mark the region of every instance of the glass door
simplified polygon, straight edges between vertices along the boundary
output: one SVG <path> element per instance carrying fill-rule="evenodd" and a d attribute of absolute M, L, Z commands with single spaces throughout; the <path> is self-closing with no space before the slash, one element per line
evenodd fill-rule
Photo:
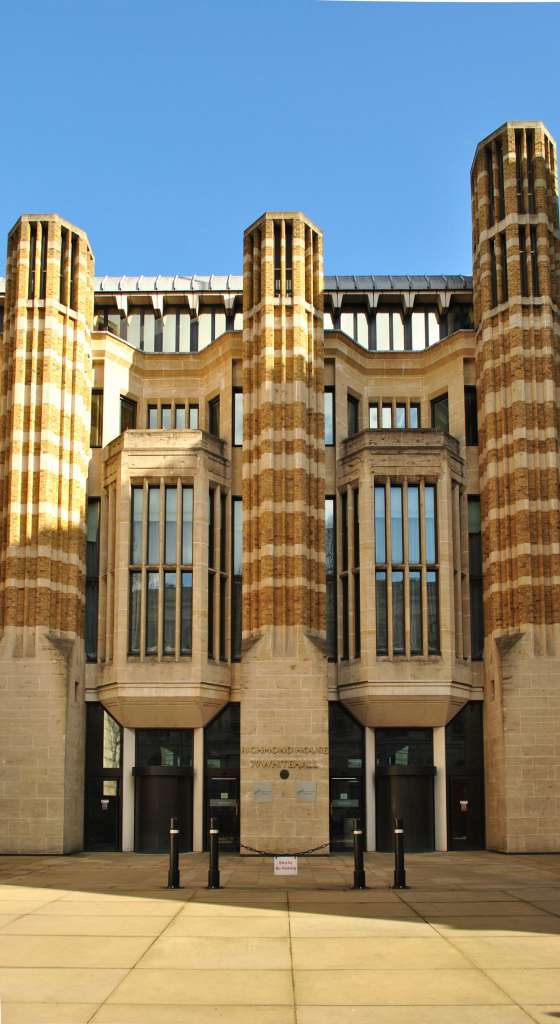
<path fill-rule="evenodd" d="M 353 832 L 355 819 L 360 819 L 361 807 L 362 779 L 355 777 L 331 777 L 331 804 L 330 808 L 331 820 L 331 843 L 334 849 L 351 849 L 353 845 Z"/>

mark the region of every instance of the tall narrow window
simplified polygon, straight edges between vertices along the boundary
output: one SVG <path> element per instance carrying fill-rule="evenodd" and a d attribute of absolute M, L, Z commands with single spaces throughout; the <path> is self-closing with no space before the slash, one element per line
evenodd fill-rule
<path fill-rule="evenodd" d="M 210 487 L 209 492 L 208 525 L 208 611 L 207 617 L 208 633 L 208 659 L 214 659 L 214 601 L 215 569 L 215 489 Z"/>
<path fill-rule="evenodd" d="M 404 656 L 405 652 L 404 609 L 404 572 L 401 570 L 393 570 L 391 583 L 392 591 L 393 644 L 393 655 L 398 656 Z"/>
<path fill-rule="evenodd" d="M 120 430 L 123 432 L 128 429 L 136 429 L 136 420 L 137 404 L 134 400 L 121 396 L 120 403 Z"/>
<path fill-rule="evenodd" d="M 403 561 L 403 514 L 402 487 L 398 485 L 392 485 L 390 489 L 391 531 L 391 560 L 393 564 L 401 564 Z"/>
<path fill-rule="evenodd" d="M 471 636 L 471 659 L 479 660 L 483 657 L 484 635 L 483 608 L 482 567 L 481 521 L 479 496 L 468 496 L 469 568 L 470 612 Z"/>
<path fill-rule="evenodd" d="M 286 265 L 286 296 L 292 296 L 292 276 L 293 254 L 293 228 L 291 222 L 285 222 L 285 243 Z"/>
<path fill-rule="evenodd" d="M 440 653 L 439 604 L 438 570 L 434 567 L 437 562 L 437 528 L 436 489 L 435 485 L 425 485 L 425 546 L 427 569 L 426 575 L 427 587 L 428 643 L 428 655 L 436 655 Z"/>
<path fill-rule="evenodd" d="M 189 404 L 189 430 L 199 430 L 199 406 L 196 404 Z"/>
<path fill-rule="evenodd" d="M 131 571 L 129 581 L 129 624 L 128 651 L 131 656 L 138 656 L 140 653 L 140 633 L 141 611 L 141 581 L 142 575 L 140 571 Z"/>
<path fill-rule="evenodd" d="M 71 241 L 70 274 L 70 291 L 69 304 L 72 309 L 76 309 L 76 288 L 78 272 L 78 265 L 79 247 L 78 236 L 72 232 Z"/>
<path fill-rule="evenodd" d="M 383 429 L 391 429 L 393 425 L 392 412 L 392 403 L 383 403 L 381 412 L 382 414 L 382 418 L 381 425 Z"/>
<path fill-rule="evenodd" d="M 146 636 L 145 649 L 146 655 L 156 655 L 158 644 L 158 621 L 159 599 L 159 570 L 157 571 L 147 571 L 146 576 Z"/>
<path fill-rule="evenodd" d="M 335 443 L 335 423 L 334 400 L 334 387 L 326 387 L 324 393 L 324 419 L 325 441 L 325 446 L 333 446 Z"/>
<path fill-rule="evenodd" d="M 86 560 L 86 592 L 85 597 L 86 623 L 85 634 L 86 660 L 92 662 L 97 660 L 98 622 L 99 565 L 99 536 L 100 514 L 100 498 L 89 498 L 87 509 Z"/>
<path fill-rule="evenodd" d="M 143 562 L 142 555 L 142 532 L 143 510 L 143 488 L 140 486 L 133 486 L 131 490 L 131 531 L 130 560 L 133 565 L 139 565 Z"/>
<path fill-rule="evenodd" d="M 233 388 L 233 446 L 242 446 L 243 442 L 243 394 L 241 388 Z"/>
<path fill-rule="evenodd" d="M 30 225 L 29 261 L 28 284 L 28 299 L 34 299 L 35 295 L 35 284 L 37 244 L 37 223 L 33 221 Z"/>
<path fill-rule="evenodd" d="M 183 486 L 182 493 L 182 564 L 189 566 L 192 565 L 193 557 L 193 488 L 190 486 Z"/>
<path fill-rule="evenodd" d="M 410 570 L 409 575 L 410 630 L 410 650 L 411 656 L 415 656 L 422 655 L 423 651 L 422 618 L 422 597 L 421 574 L 420 570 Z"/>
<path fill-rule="evenodd" d="M 166 404 L 161 406 L 161 425 L 162 429 L 166 430 L 170 430 L 172 425 L 171 410 L 171 405 Z"/>
<path fill-rule="evenodd" d="M 185 406 L 181 404 L 182 405 L 175 405 L 175 429 L 180 430 L 184 430 L 186 426 L 186 415 Z"/>
<path fill-rule="evenodd" d="M 377 429 L 379 424 L 378 413 L 378 403 L 369 403 L 369 429 Z"/>
<path fill-rule="evenodd" d="M 152 565 L 159 564 L 160 558 L 159 552 L 160 536 L 160 490 L 159 486 L 150 486 L 148 489 L 148 528 L 147 551 L 147 564 Z"/>
<path fill-rule="evenodd" d="M 497 268 L 496 259 L 495 242 L 493 238 L 489 242 L 490 265 L 491 283 L 491 292 L 492 306 L 494 307 L 498 304 L 497 281 Z"/>
<path fill-rule="evenodd" d="M 387 606 L 387 574 L 385 570 L 377 570 L 375 574 L 376 590 L 376 652 L 378 656 L 386 656 L 388 653 L 388 629 Z"/>
<path fill-rule="evenodd" d="M 175 654 L 175 621 L 176 599 L 176 571 L 165 571 L 163 575 L 164 581 L 163 610 L 164 621 L 163 622 L 163 654 L 168 656 Z"/>
<path fill-rule="evenodd" d="M 359 429 L 359 400 L 355 397 L 351 395 L 348 395 L 347 400 L 347 426 L 348 436 L 350 437 L 356 434 Z"/>
<path fill-rule="evenodd" d="M 397 403 L 395 409 L 395 424 L 396 428 L 404 430 L 406 427 L 406 405 L 403 403 Z"/>
<path fill-rule="evenodd" d="M 531 225 L 530 230 L 531 262 L 532 288 L 532 293 L 535 297 L 540 295 L 540 285 L 539 278 L 538 257 L 537 232 L 536 225 Z"/>
<path fill-rule="evenodd" d="M 432 400 L 431 404 L 432 416 L 432 428 L 449 432 L 449 416 L 448 395 L 446 394 Z"/>
<path fill-rule="evenodd" d="M 488 201 L 489 205 L 488 216 L 488 222 L 490 226 L 494 223 L 495 215 L 495 211 L 494 206 L 495 202 L 494 189 L 493 164 L 492 157 L 492 149 L 490 145 L 487 145 L 485 150 L 486 156 L 486 164 L 488 187 Z"/>
<path fill-rule="evenodd" d="M 435 564 L 437 561 L 437 551 L 436 534 L 437 530 L 436 519 L 436 489 L 435 485 L 427 484 L 424 489 L 425 507 L 425 559 L 428 564 Z"/>
<path fill-rule="evenodd" d="M 505 196 L 504 173 L 503 154 L 502 143 L 500 139 L 495 140 L 495 148 L 498 177 L 498 186 L 499 190 L 498 201 L 498 215 L 500 220 L 505 217 Z"/>
<path fill-rule="evenodd" d="M 177 487 L 168 485 L 165 489 L 165 551 L 164 555 L 165 563 L 169 565 L 176 563 L 177 557 Z"/>
<path fill-rule="evenodd" d="M 407 489 L 408 505 L 408 557 L 409 563 L 416 564 L 420 564 L 421 560 L 420 539 L 420 509 L 419 488 L 418 484 L 409 484 Z"/>
<path fill-rule="evenodd" d="M 375 555 L 376 563 L 386 563 L 386 538 L 385 515 L 385 497 L 386 491 L 384 485 L 377 485 L 375 488 Z"/>
<path fill-rule="evenodd" d="M 527 259 L 526 238 L 526 229 L 524 225 L 518 227 L 519 247 L 520 271 L 521 295 L 527 297 L 529 293 Z"/>
<path fill-rule="evenodd" d="M 420 415 L 420 405 L 417 403 L 410 403 L 409 410 L 409 429 L 419 429 L 421 424 Z"/>
<path fill-rule="evenodd" d="M 97 448 L 102 446 L 103 410 L 103 392 L 100 388 L 92 390 L 91 407 L 90 444 L 91 448 Z"/>
<path fill-rule="evenodd" d="M 220 399 L 218 395 L 208 403 L 208 432 L 216 437 L 220 437 Z"/>
<path fill-rule="evenodd" d="M 438 655 L 440 652 L 439 635 L 439 603 L 438 580 L 438 572 L 434 570 L 427 571 L 427 591 L 428 613 L 428 655 Z"/>
<path fill-rule="evenodd" d="M 158 405 L 148 405 L 147 412 L 147 429 L 158 429 Z"/>
<path fill-rule="evenodd" d="M 226 494 L 222 491 L 220 495 L 220 579 L 219 585 L 220 589 L 219 596 L 219 657 L 221 661 L 227 661 L 226 648 L 226 616 L 227 594 L 227 562 L 226 558 L 227 536 L 227 499 Z"/>
<path fill-rule="evenodd" d="M 192 564 L 193 558 L 193 487 L 183 485 L 182 491 L 181 558 L 182 562 L 181 579 L 180 632 L 180 650 L 182 655 L 192 653 L 192 602 L 193 580 Z"/>
<path fill-rule="evenodd" d="M 280 296 L 281 292 L 281 226 L 279 222 L 274 222 L 274 292 L 275 296 Z"/>
<path fill-rule="evenodd" d="M 325 500 L 325 558 L 326 580 L 326 629 L 327 653 L 329 660 L 336 660 L 337 654 L 337 638 L 336 563 L 336 534 L 335 511 L 335 498 L 329 495 Z"/>
<path fill-rule="evenodd" d="M 61 304 L 66 304 L 67 298 L 67 269 L 68 241 L 68 230 L 62 226 L 61 231 L 60 268 L 59 300 Z"/>
<path fill-rule="evenodd" d="M 346 662 L 349 657 L 349 618 L 348 595 L 348 574 L 341 576 L 342 604 L 342 650 L 341 659 Z"/>
<path fill-rule="evenodd" d="M 348 579 L 349 557 L 348 503 L 348 496 L 347 491 L 343 490 L 340 495 L 341 533 L 341 570 L 342 618 L 342 660 L 347 660 L 349 656 L 349 586 Z"/>
<path fill-rule="evenodd" d="M 192 570 L 181 572 L 181 614 L 180 637 L 180 647 L 182 656 L 183 655 L 192 653 L 192 600 L 193 578 Z"/>
<path fill-rule="evenodd" d="M 507 243 L 506 236 L 506 232 L 501 232 L 500 237 L 501 265 L 501 301 L 506 302 L 509 296 L 508 281 Z"/>
<path fill-rule="evenodd" d="M 523 176 L 523 151 L 522 130 L 515 130 L 516 175 L 517 201 L 517 210 L 519 214 L 525 212 L 524 199 Z"/>
<path fill-rule="evenodd" d="M 240 661 L 242 653 L 242 578 L 243 556 L 243 506 L 241 497 L 232 497 L 232 578 L 231 601 L 231 655 L 232 661 Z"/>
<path fill-rule="evenodd" d="M 48 222 L 41 222 L 41 248 L 40 271 L 40 282 L 39 295 L 40 299 L 45 299 L 46 295 L 47 272 L 48 254 Z"/>
<path fill-rule="evenodd" d="M 477 398 L 476 386 L 465 386 L 464 391 L 465 415 L 466 441 L 467 446 L 478 446 L 478 440 Z"/>
<path fill-rule="evenodd" d="M 357 659 L 361 654 L 361 617 L 360 594 L 360 526 L 359 489 L 353 489 L 353 558 L 354 580 L 354 655 Z"/>
<path fill-rule="evenodd" d="M 536 208 L 535 201 L 535 183 L 534 168 L 534 131 L 531 129 L 526 129 L 526 148 L 527 170 L 528 207 L 528 213 L 535 213 Z"/>

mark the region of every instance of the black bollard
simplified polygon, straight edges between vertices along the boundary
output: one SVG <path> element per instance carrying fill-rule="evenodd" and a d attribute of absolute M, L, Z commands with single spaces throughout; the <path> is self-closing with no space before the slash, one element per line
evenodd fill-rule
<path fill-rule="evenodd" d="M 219 857 L 219 830 L 217 826 L 216 818 L 210 818 L 209 841 L 209 859 L 208 882 L 208 889 L 220 889 Z"/>
<path fill-rule="evenodd" d="M 179 855 L 179 831 L 177 818 L 171 818 L 169 834 L 170 836 L 169 859 L 168 888 L 172 889 L 176 889 L 180 888 Z"/>
<path fill-rule="evenodd" d="M 405 862 L 404 855 L 404 836 L 403 819 L 395 817 L 394 838 L 395 860 L 393 889 L 405 889 L 409 887 L 406 884 Z"/>
<path fill-rule="evenodd" d="M 353 889 L 366 889 L 366 883 L 364 865 L 364 852 L 363 831 L 358 820 L 354 822 L 353 838 L 354 842 L 354 880 Z"/>

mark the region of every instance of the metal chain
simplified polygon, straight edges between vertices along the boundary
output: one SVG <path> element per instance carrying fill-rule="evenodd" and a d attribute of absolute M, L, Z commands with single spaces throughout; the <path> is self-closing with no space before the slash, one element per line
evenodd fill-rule
<path fill-rule="evenodd" d="M 270 857 L 289 856 L 302 857 L 316 852 L 329 847 L 330 843 L 327 842 L 319 846 L 303 851 L 288 853 L 272 853 L 267 851 L 263 851 L 241 843 L 239 847 L 264 857 Z"/>

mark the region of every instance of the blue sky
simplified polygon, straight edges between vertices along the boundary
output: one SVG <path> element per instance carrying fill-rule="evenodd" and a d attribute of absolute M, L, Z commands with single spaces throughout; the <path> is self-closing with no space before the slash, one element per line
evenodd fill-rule
<path fill-rule="evenodd" d="M 4 87 L 2 159 L 0 163 L 0 239 L 22 212 L 58 212 L 87 230 L 95 252 L 97 273 L 240 273 L 242 230 L 265 209 L 302 209 L 324 229 L 327 273 L 469 273 L 471 268 L 469 169 L 477 141 L 507 119 L 542 119 L 560 141 L 559 5 L 551 4 L 390 4 L 285 0 L 89 0 L 20 2 L 3 11 L 0 57 Z"/>

